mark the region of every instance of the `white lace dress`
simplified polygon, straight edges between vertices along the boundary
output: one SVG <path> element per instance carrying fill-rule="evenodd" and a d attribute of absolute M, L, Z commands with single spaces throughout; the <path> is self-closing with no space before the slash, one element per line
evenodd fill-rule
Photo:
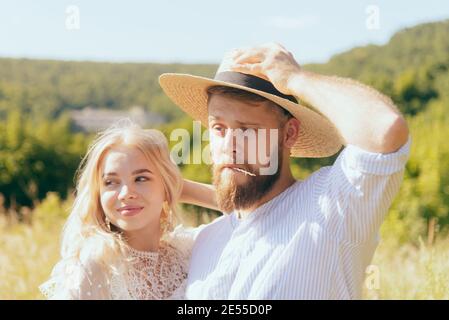
<path fill-rule="evenodd" d="M 128 271 L 124 274 L 115 274 L 111 276 L 106 276 L 106 272 L 88 258 L 82 257 L 78 259 L 62 260 L 54 267 L 50 279 L 39 287 L 44 296 L 49 299 L 102 299 L 137 300 L 184 299 L 189 262 L 195 233 L 195 229 L 186 229 L 178 226 L 166 239 L 162 240 L 158 252 L 151 252 L 139 251 L 129 247 L 129 251 L 132 261 L 128 267 Z"/>

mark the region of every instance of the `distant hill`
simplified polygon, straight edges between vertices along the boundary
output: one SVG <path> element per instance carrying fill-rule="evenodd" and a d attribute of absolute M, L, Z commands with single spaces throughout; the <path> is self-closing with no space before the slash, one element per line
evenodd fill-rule
<path fill-rule="evenodd" d="M 143 106 L 146 110 L 158 113 L 170 120 L 182 118 L 183 114 L 176 108 L 162 92 L 157 82 L 158 75 L 164 72 L 180 72 L 208 76 L 213 76 L 217 65 L 195 65 L 171 64 L 78 62 L 0 58 L 0 117 L 4 118 L 8 110 L 14 109 L 37 116 L 50 117 L 57 117 L 64 111 L 83 108 L 89 106 L 96 108 L 125 109 L 135 105 Z M 404 113 L 413 115 L 423 110 L 429 100 L 448 93 L 447 75 L 449 64 L 449 20 L 424 24 L 402 30 L 395 34 L 387 44 L 382 46 L 372 45 L 358 47 L 332 57 L 328 63 L 307 65 L 303 68 L 327 74 L 352 77 L 372 85 L 392 97 Z"/>
<path fill-rule="evenodd" d="M 328 63 L 310 66 L 317 70 L 334 73 L 344 76 L 354 77 L 369 78 L 370 75 L 383 74 L 394 77 L 400 74 L 406 69 L 433 65 L 442 63 L 447 64 L 449 60 L 449 20 L 440 22 L 428 23 L 419 25 L 401 30 L 392 36 L 388 43 L 382 46 L 372 45 L 361 47 L 357 47 L 343 53 L 335 55 L 330 59 Z"/>
<path fill-rule="evenodd" d="M 354 48 L 348 51 L 334 56 L 326 64 L 312 64 L 304 67 L 310 70 L 327 74 L 334 74 L 357 79 L 372 85 L 393 98 L 404 113 L 413 115 L 422 110 L 430 99 L 444 96 L 445 98 L 449 97 L 448 71 L 449 67 L 449 20 L 439 22 L 427 23 L 404 29 L 394 34 L 388 43 L 382 46 L 372 45 Z"/>
<path fill-rule="evenodd" d="M 143 106 L 146 110 L 158 113 L 170 119 L 182 116 L 181 112 L 176 108 L 162 92 L 157 81 L 159 74 L 166 72 L 194 73 L 207 76 L 214 75 L 215 66 L 205 65 L 160 64 L 82 62 L 39 60 L 1 58 L 0 63 L 0 116 L 4 116 L 7 111 L 13 109 L 18 109 L 25 113 L 54 117 L 58 116 L 64 111 L 83 108 L 87 106 L 98 108 L 125 109 L 136 105 Z"/>

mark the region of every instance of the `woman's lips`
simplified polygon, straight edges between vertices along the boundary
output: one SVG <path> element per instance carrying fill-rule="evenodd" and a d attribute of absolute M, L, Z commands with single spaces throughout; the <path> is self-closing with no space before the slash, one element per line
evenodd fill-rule
<path fill-rule="evenodd" d="M 126 216 L 133 216 L 138 214 L 144 208 L 142 207 L 124 207 L 126 208 L 121 208 L 117 210 L 121 215 Z"/>

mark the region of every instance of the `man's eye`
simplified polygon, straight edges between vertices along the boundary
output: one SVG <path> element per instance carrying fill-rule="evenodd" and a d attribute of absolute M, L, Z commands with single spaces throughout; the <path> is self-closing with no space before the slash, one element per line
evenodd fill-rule
<path fill-rule="evenodd" d="M 215 126 L 214 125 L 213 130 L 220 134 L 223 134 L 225 130 L 224 127 L 220 126 Z"/>

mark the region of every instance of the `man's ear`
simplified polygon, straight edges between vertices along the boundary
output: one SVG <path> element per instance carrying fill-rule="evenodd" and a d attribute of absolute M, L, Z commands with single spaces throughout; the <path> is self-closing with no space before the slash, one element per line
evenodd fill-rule
<path fill-rule="evenodd" d="M 294 118 L 289 119 L 284 126 L 284 145 L 288 148 L 292 148 L 297 140 L 299 133 L 300 121 L 296 118 L 292 117 Z"/>

